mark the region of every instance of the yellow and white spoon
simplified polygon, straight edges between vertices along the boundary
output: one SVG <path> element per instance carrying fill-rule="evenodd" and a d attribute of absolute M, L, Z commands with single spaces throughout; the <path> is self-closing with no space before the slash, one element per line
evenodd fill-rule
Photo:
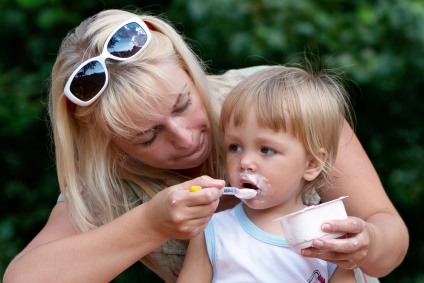
<path fill-rule="evenodd" d="M 257 191 L 253 189 L 239 189 L 235 187 L 225 187 L 223 188 L 224 192 L 223 195 L 233 195 L 241 199 L 249 199 L 253 198 L 257 195 Z M 191 186 L 190 189 L 191 192 L 194 192 L 202 189 L 201 186 Z"/>

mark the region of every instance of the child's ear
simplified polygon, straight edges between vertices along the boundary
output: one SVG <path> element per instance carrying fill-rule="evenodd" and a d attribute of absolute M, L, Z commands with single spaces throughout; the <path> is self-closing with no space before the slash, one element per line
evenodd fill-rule
<path fill-rule="evenodd" d="M 303 174 L 303 178 L 307 181 L 312 181 L 321 173 L 322 169 L 321 165 L 311 156 L 309 156 L 309 159 Z M 320 150 L 321 157 L 320 155 L 322 161 L 325 162 L 327 158 L 327 152 L 322 147 Z"/>

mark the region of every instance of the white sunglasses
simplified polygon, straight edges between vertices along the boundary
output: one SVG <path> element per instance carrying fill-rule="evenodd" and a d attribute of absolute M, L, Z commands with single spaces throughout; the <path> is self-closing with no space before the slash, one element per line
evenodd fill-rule
<path fill-rule="evenodd" d="M 143 21 L 136 17 L 134 17 L 120 24 L 109 36 L 104 45 L 102 53 L 98 56 L 87 60 L 78 66 L 69 78 L 64 89 L 64 93 L 71 102 L 81 106 L 87 106 L 93 103 L 105 89 L 108 83 L 108 72 L 105 63 L 105 59 L 111 59 L 121 61 L 127 60 L 135 56 L 144 50 L 151 40 L 151 34 L 148 26 Z"/>

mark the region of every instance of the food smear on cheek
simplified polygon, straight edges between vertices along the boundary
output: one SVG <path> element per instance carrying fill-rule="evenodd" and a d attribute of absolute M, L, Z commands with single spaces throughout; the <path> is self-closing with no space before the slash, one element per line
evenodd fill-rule
<path fill-rule="evenodd" d="M 272 185 L 269 182 L 266 178 L 261 175 L 257 174 L 252 174 L 248 172 L 245 170 L 244 172 L 239 174 L 239 178 L 240 180 L 243 176 L 244 177 L 248 179 L 257 187 L 258 187 L 258 193 L 256 197 L 252 199 L 248 200 L 254 203 L 265 203 L 268 198 L 273 195 Z"/>

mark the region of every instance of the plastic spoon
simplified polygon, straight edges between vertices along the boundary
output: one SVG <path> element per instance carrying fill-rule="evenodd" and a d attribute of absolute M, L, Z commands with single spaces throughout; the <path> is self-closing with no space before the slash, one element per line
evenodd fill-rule
<path fill-rule="evenodd" d="M 257 195 L 257 191 L 253 189 L 239 189 L 235 187 L 224 187 L 224 195 L 233 195 L 241 199 L 249 199 L 253 198 Z"/>
<path fill-rule="evenodd" d="M 235 187 L 223 187 L 224 193 L 222 194 L 227 195 L 233 195 L 241 199 L 249 199 L 253 198 L 257 195 L 257 191 L 253 189 L 239 189 Z M 201 186 L 191 186 L 190 188 L 190 192 L 194 192 L 202 189 Z"/>

